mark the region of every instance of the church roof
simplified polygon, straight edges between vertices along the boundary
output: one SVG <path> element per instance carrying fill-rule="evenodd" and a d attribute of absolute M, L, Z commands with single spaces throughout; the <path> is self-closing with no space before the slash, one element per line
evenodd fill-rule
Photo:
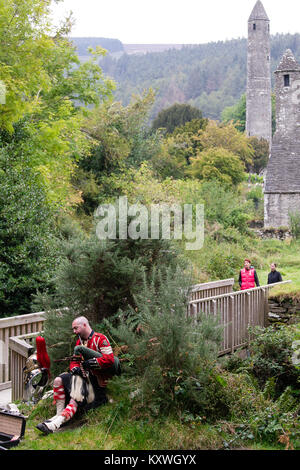
<path fill-rule="evenodd" d="M 298 71 L 300 70 L 300 66 L 298 62 L 296 60 L 291 50 L 287 49 L 284 54 L 282 58 L 276 71 L 276 72 L 285 71 Z"/>
<path fill-rule="evenodd" d="M 263 5 L 261 1 L 259 0 L 258 0 L 255 5 L 250 16 L 248 21 L 261 20 L 265 20 L 269 21 L 269 19 L 267 15 Z"/>
<path fill-rule="evenodd" d="M 271 155 L 268 162 L 266 174 L 264 191 L 274 193 L 300 193 L 300 170 L 299 139 L 296 137 L 294 142 L 289 141 L 281 142 L 278 145 L 274 144 L 272 146 Z"/>

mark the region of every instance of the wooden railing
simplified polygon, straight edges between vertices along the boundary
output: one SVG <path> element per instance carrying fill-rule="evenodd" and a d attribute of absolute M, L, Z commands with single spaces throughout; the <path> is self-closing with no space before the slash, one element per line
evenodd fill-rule
<path fill-rule="evenodd" d="M 292 281 L 284 281 L 279 283 L 263 286 L 241 291 L 233 292 L 226 294 L 191 300 L 188 307 L 188 314 L 197 318 L 201 312 L 207 315 L 213 315 L 220 318 L 220 323 L 223 327 L 223 338 L 220 355 L 232 352 L 239 348 L 247 345 L 250 339 L 249 326 L 261 326 L 263 327 L 267 325 L 268 304 L 268 295 L 270 289 L 281 284 L 289 283 Z"/>
<path fill-rule="evenodd" d="M 2 388 L 10 388 L 11 374 L 9 368 L 9 338 L 22 335 L 42 331 L 45 317 L 44 312 L 38 312 L 36 313 L 28 314 L 0 319 L 0 384 L 2 384 Z"/>
<path fill-rule="evenodd" d="M 205 283 L 199 284 L 192 286 L 190 300 L 195 300 L 210 297 L 224 294 L 229 293 L 233 291 L 234 280 L 232 277 L 231 279 L 221 280 Z"/>
<path fill-rule="evenodd" d="M 11 384 L 11 391 L 12 401 L 19 400 L 23 399 L 24 391 L 24 378 L 23 369 L 28 358 L 35 350 L 34 338 L 40 334 L 40 331 L 35 333 L 31 333 L 19 336 L 11 337 L 9 339 L 10 361 L 10 371 L 12 379 Z"/>
<path fill-rule="evenodd" d="M 202 312 L 207 315 L 219 315 L 224 331 L 220 355 L 234 351 L 240 347 L 246 346 L 250 338 L 248 326 L 267 326 L 267 314 L 268 294 L 270 289 L 280 284 L 285 284 L 292 281 L 286 281 L 243 291 L 232 292 L 234 279 L 227 279 L 193 286 L 188 307 L 188 314 L 196 317 Z M 40 312 L 2 319 L 0 319 L 0 388 L 12 388 L 12 400 L 22 399 L 23 389 L 23 368 L 27 359 L 34 348 L 30 341 L 36 336 L 42 332 L 45 318 L 45 312 Z"/>

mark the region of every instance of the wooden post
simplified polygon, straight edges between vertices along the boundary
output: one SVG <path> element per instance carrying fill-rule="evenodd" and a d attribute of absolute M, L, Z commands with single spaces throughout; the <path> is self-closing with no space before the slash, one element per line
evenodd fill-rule
<path fill-rule="evenodd" d="M 251 296 L 249 292 L 246 293 L 245 302 L 245 319 L 247 322 L 247 332 L 248 342 L 250 338 L 249 330 L 250 322 L 250 298 Z"/>
<path fill-rule="evenodd" d="M 27 358 L 34 352 L 34 347 L 24 340 L 37 336 L 38 332 L 34 334 L 30 334 L 12 337 L 9 338 L 10 360 L 11 381 L 12 387 L 12 401 L 19 400 L 23 398 L 24 387 L 23 374 L 23 369 L 25 365 Z"/>
<path fill-rule="evenodd" d="M 268 301 L 269 293 L 269 289 L 267 288 L 268 289 L 263 289 L 264 293 L 264 309 L 263 322 L 263 326 L 266 327 L 268 326 L 269 318 L 268 319 L 269 307 Z"/>
<path fill-rule="evenodd" d="M 234 302 L 234 298 L 235 297 L 231 296 L 229 298 L 229 316 L 231 319 L 232 330 L 231 331 L 231 352 L 233 353 L 235 349 L 235 331 L 236 323 L 235 319 Z"/>
<path fill-rule="evenodd" d="M 43 323 L 45 319 L 45 312 L 38 312 L 36 313 L 28 314 L 5 318 L 0 319 L 0 384 L 10 382 L 11 378 L 9 365 L 10 361 L 9 354 L 9 338 L 23 334 L 24 332 L 29 333 L 39 331 L 43 328 Z"/>

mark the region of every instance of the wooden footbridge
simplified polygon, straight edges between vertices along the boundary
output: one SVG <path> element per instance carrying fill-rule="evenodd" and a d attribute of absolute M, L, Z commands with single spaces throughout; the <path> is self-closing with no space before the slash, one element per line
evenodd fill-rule
<path fill-rule="evenodd" d="M 188 314 L 196 318 L 200 312 L 209 315 L 219 316 L 223 329 L 223 338 L 220 355 L 234 352 L 237 348 L 246 347 L 250 339 L 249 326 L 268 326 L 268 299 L 270 289 L 276 285 L 292 282 L 288 281 L 259 287 L 242 291 L 233 292 L 234 279 L 226 279 L 192 286 L 188 309 Z M 12 402 L 23 397 L 23 370 L 26 360 L 33 351 L 33 339 L 42 332 L 45 319 L 45 312 L 39 312 L 30 314 L 0 319 L 0 390 L 12 388 Z"/>
<path fill-rule="evenodd" d="M 189 315 L 197 316 L 201 312 L 209 315 L 220 316 L 220 320 L 223 327 L 223 340 L 220 352 L 220 355 L 234 352 L 238 348 L 246 347 L 250 339 L 249 326 L 259 326 L 264 327 L 268 325 L 268 315 L 269 311 L 268 304 L 269 292 L 272 288 L 281 284 L 289 283 L 292 281 L 284 281 L 279 283 L 267 285 L 240 291 L 233 291 L 234 279 L 228 279 L 209 283 L 197 285 L 193 287 L 188 307 Z"/>

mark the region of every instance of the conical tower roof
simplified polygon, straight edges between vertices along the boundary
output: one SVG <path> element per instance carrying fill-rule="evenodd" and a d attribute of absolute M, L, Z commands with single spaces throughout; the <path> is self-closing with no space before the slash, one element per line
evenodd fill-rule
<path fill-rule="evenodd" d="M 298 62 L 296 60 L 291 50 L 287 49 L 284 54 L 282 58 L 276 71 L 276 72 L 289 71 L 298 71 L 300 70 L 300 66 Z"/>
<path fill-rule="evenodd" d="M 261 1 L 259 0 L 258 0 L 255 5 L 250 16 L 248 21 L 260 20 L 264 20 L 269 21 L 269 19 L 267 15 L 263 5 Z"/>

